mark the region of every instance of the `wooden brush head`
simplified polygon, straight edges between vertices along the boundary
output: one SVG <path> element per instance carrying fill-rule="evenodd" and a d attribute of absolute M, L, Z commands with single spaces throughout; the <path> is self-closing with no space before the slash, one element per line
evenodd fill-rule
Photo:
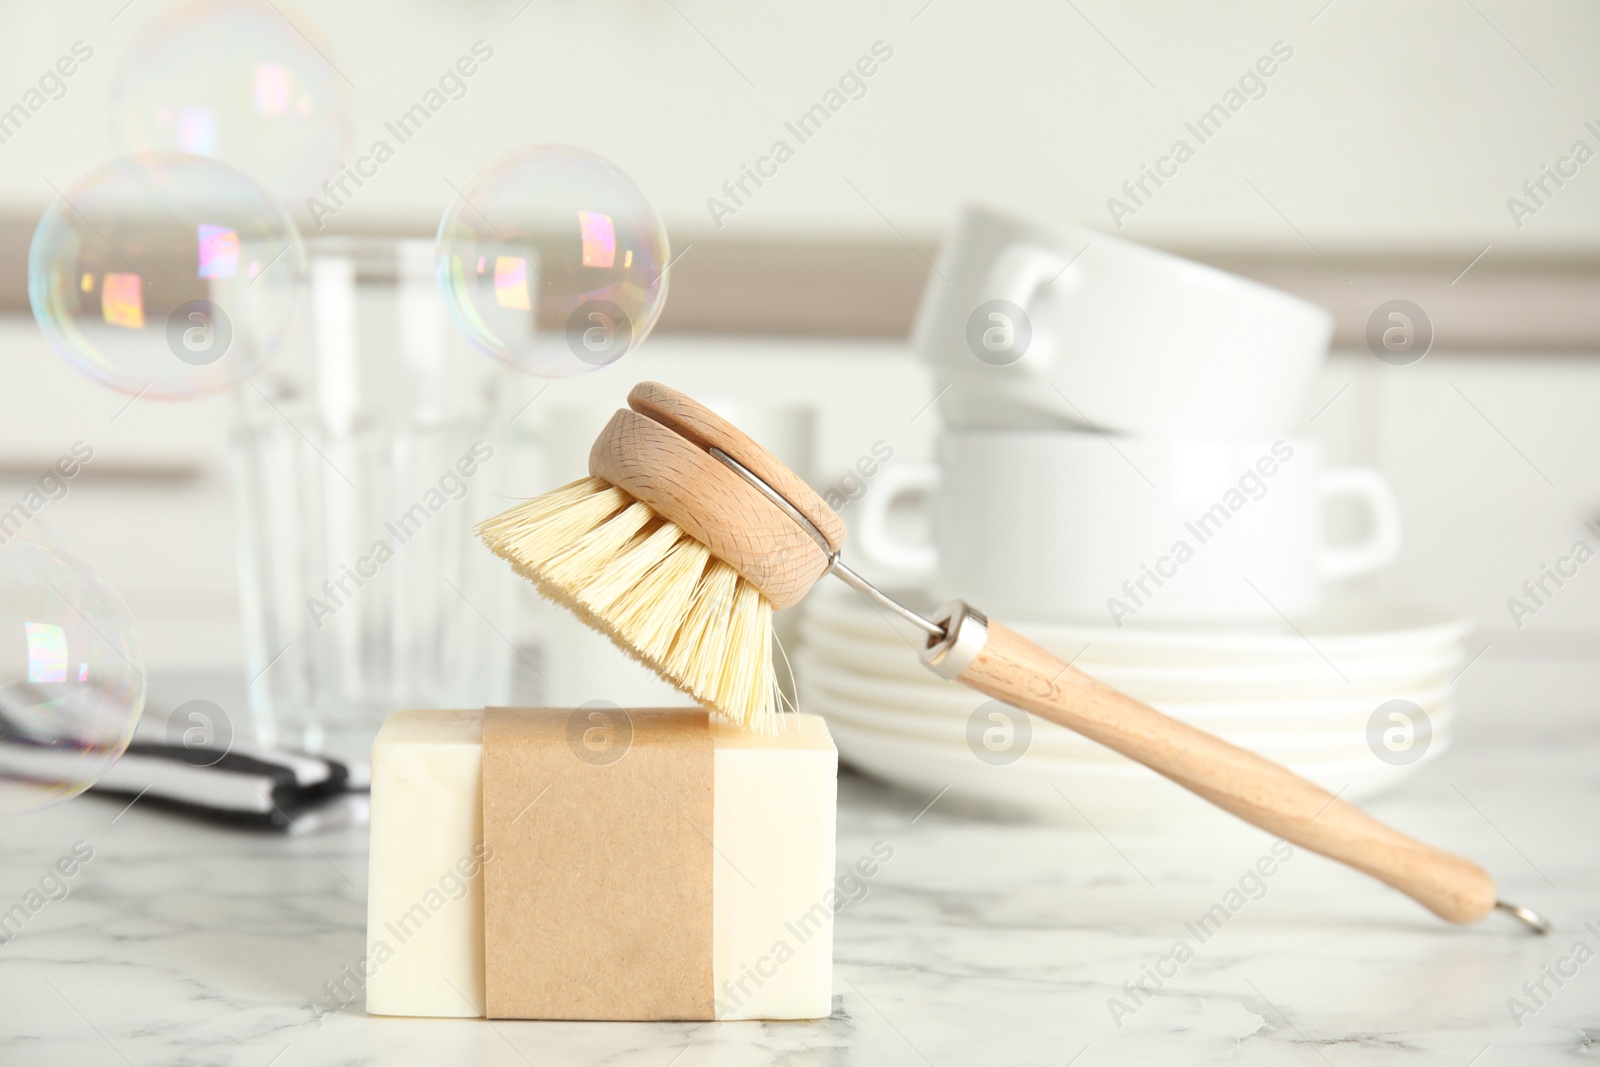
<path fill-rule="evenodd" d="M 835 554 L 845 542 L 845 525 L 805 482 L 733 425 L 689 397 L 659 383 L 644 382 L 629 393 L 629 409 L 618 410 L 594 443 L 589 460 L 590 473 L 619 487 L 698 540 L 760 590 L 777 610 L 794 605 L 827 570 L 830 559 L 810 534 L 768 498 L 708 452 L 714 446 L 739 462 L 783 496 L 821 532 Z"/>

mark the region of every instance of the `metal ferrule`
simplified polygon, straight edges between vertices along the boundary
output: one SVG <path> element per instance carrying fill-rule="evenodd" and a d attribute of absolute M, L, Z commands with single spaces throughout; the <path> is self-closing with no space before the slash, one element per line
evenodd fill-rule
<path fill-rule="evenodd" d="M 984 615 L 960 599 L 943 604 L 930 620 L 944 630 L 943 639 L 930 639 L 929 645 L 922 653 L 923 661 L 936 673 L 947 680 L 956 680 L 974 662 L 986 643 L 988 635 L 988 620 Z"/>

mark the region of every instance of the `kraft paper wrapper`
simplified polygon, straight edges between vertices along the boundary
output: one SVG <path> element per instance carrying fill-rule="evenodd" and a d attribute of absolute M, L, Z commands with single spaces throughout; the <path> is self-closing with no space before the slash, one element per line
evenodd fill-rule
<path fill-rule="evenodd" d="M 621 757 L 604 764 L 575 750 L 585 729 L 604 729 L 590 722 L 588 709 L 486 709 L 483 738 L 483 826 L 494 860 L 484 866 L 486 1013 L 489 1018 L 600 1020 L 713 1020 L 712 959 L 713 917 L 713 750 L 707 712 L 676 709 L 606 711 L 631 722 L 632 737 Z"/>

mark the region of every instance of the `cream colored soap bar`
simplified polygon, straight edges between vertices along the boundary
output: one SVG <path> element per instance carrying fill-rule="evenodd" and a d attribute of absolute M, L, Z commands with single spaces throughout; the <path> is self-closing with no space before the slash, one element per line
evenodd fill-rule
<path fill-rule="evenodd" d="M 483 711 L 470 711 L 403 711 L 390 715 L 375 740 L 372 757 L 366 1006 L 374 1014 L 481 1017 L 484 1008 L 483 847 L 481 791 Z"/>
<path fill-rule="evenodd" d="M 789 715 L 782 735 L 756 736 L 713 718 L 713 978 L 717 1017 L 724 1019 L 793 1019 L 826 1017 L 831 1011 L 832 932 L 837 754 L 822 718 L 810 715 Z M 482 844 L 482 711 L 404 711 L 390 715 L 373 745 L 372 814 L 369 882 L 367 1010 L 382 1015 L 481 1016 L 484 1012 L 483 865 L 494 861 Z"/>

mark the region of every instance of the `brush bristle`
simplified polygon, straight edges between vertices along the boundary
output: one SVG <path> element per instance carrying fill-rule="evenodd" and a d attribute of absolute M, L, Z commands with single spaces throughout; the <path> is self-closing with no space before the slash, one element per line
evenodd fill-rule
<path fill-rule="evenodd" d="M 778 727 L 779 692 L 772 660 L 772 605 L 758 589 L 683 530 L 605 480 L 590 476 L 523 503 L 479 525 L 477 533 L 491 550 L 536 584 L 544 595 L 570 609 L 636 659 L 712 709 L 753 732 L 774 733 Z"/>

